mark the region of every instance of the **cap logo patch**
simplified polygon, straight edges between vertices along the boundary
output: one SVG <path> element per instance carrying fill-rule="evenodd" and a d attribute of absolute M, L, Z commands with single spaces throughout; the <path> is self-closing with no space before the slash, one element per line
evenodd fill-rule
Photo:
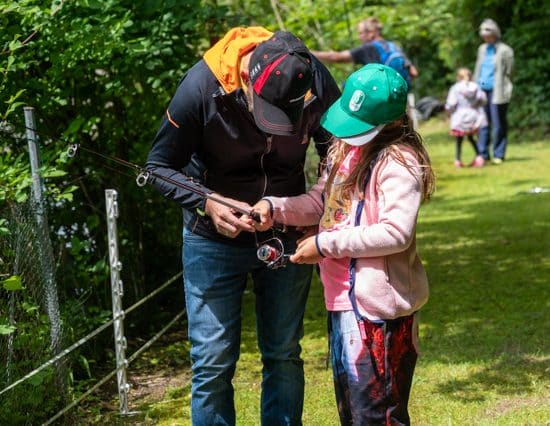
<path fill-rule="evenodd" d="M 363 91 L 359 90 L 355 90 L 350 100 L 349 105 L 349 110 L 353 112 L 358 112 L 361 107 L 365 99 L 365 94 Z"/>
<path fill-rule="evenodd" d="M 258 62 L 249 72 L 250 76 L 250 78 L 254 79 L 256 76 L 261 70 L 261 66 Z"/>

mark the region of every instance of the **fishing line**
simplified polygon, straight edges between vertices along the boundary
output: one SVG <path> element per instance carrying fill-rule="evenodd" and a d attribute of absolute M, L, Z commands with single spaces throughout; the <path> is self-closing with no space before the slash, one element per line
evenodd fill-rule
<path fill-rule="evenodd" d="M 136 184 L 141 187 L 151 182 L 150 180 L 151 176 L 158 178 L 177 187 L 185 189 L 218 203 L 226 206 L 238 212 L 249 216 L 257 222 L 260 222 L 260 214 L 252 210 L 248 211 L 214 195 L 198 189 L 184 183 L 158 174 L 153 171 L 144 168 L 138 165 L 116 157 L 112 157 L 95 151 L 77 144 L 72 144 L 68 149 L 68 157 L 74 157 L 79 149 L 113 162 L 133 169 L 137 171 Z M 286 266 L 289 260 L 290 255 L 286 253 L 282 240 L 274 235 L 273 237 L 261 242 L 258 242 L 256 232 L 255 237 L 257 249 L 257 258 L 261 261 L 265 263 L 267 268 L 272 269 L 277 269 Z M 276 229 L 281 232 L 286 232 L 286 226 L 279 224 L 274 224 L 273 233 Z"/>
<path fill-rule="evenodd" d="M 148 183 L 153 183 L 150 179 L 152 177 L 156 178 L 180 188 L 185 189 L 196 194 L 220 204 L 224 205 L 242 214 L 247 215 L 257 222 L 260 222 L 260 214 L 252 210 L 247 210 L 236 205 L 224 199 L 222 199 L 212 194 L 194 187 L 192 185 L 161 175 L 136 164 L 127 161 L 116 157 L 106 155 L 78 144 L 72 144 L 68 149 L 68 157 L 75 157 L 78 149 L 80 149 L 89 153 L 132 169 L 138 172 L 136 179 L 136 184 L 141 187 L 145 186 Z"/>
<path fill-rule="evenodd" d="M 101 158 L 118 164 L 134 170 L 138 173 L 136 180 L 136 184 L 141 187 L 145 186 L 148 183 L 152 183 L 149 178 L 153 177 L 180 188 L 185 189 L 196 194 L 232 209 L 237 212 L 249 216 L 257 222 L 260 222 L 260 214 L 252 210 L 246 210 L 230 202 L 215 195 L 199 189 L 189 184 L 161 175 L 136 164 L 130 162 L 117 157 L 107 155 L 86 147 L 79 143 L 72 143 L 63 139 L 51 137 L 38 132 L 36 130 L 25 125 L 16 125 L 6 122 L 9 126 L 23 128 L 26 130 L 31 130 L 39 136 L 44 136 L 53 141 L 57 140 L 69 144 L 67 152 L 69 157 L 75 157 L 79 149 Z"/>
<path fill-rule="evenodd" d="M 135 179 L 138 186 L 142 187 L 149 183 L 153 182 L 152 178 L 158 179 L 175 186 L 187 190 L 212 201 L 223 205 L 234 210 L 234 211 L 250 217 L 256 222 L 260 222 L 260 214 L 252 209 L 248 210 L 234 204 L 211 193 L 204 191 L 184 182 L 173 179 L 162 175 L 131 162 L 117 157 L 104 154 L 78 143 L 74 143 L 58 138 L 48 137 L 49 140 L 65 142 L 69 144 L 67 151 L 67 155 L 72 158 L 76 156 L 79 149 L 90 154 L 108 161 L 124 166 L 137 172 Z M 285 252 L 284 245 L 281 239 L 275 236 L 275 232 L 287 232 L 286 226 L 279 223 L 274 223 L 272 227 L 273 237 L 261 242 L 258 241 L 255 233 L 258 259 L 265 263 L 269 269 L 276 269 L 285 266 L 288 262 L 290 255 Z M 130 176 L 103 163 L 102 167 L 113 170 L 124 175 Z M 39 132 L 26 126 L 14 126 L 17 127 L 23 127 L 27 130 L 33 130 L 38 136 L 42 136 Z"/>

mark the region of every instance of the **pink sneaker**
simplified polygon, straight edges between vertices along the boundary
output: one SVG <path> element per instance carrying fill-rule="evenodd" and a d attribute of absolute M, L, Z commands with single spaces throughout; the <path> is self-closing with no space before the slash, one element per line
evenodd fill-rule
<path fill-rule="evenodd" d="M 482 167 L 485 165 L 485 161 L 483 157 L 481 156 L 476 156 L 474 160 L 468 165 L 471 167 Z"/>
<path fill-rule="evenodd" d="M 459 160 L 455 160 L 454 162 L 454 166 L 457 168 L 461 168 L 463 167 L 463 163 Z"/>

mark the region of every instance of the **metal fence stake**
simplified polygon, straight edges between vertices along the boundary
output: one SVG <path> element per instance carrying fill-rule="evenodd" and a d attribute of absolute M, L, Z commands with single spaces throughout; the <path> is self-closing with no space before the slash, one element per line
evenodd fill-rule
<path fill-rule="evenodd" d="M 61 321 L 57 289 L 55 277 L 53 249 L 49 234 L 46 208 L 44 204 L 43 184 L 40 172 L 40 152 L 38 147 L 33 107 L 23 107 L 24 113 L 32 177 L 32 188 L 33 204 L 37 225 L 39 257 L 39 261 L 44 272 L 44 291 L 46 302 L 46 309 L 50 324 L 50 344 L 53 355 L 57 355 L 61 351 L 62 341 Z M 64 400 L 66 393 L 66 367 L 59 362 L 56 366 L 56 379 Z"/>
<path fill-rule="evenodd" d="M 108 188 L 105 192 L 108 235 L 108 240 L 110 267 L 111 286 L 112 294 L 112 303 L 115 351 L 116 355 L 117 381 L 120 404 L 120 414 L 125 415 L 130 414 L 128 410 L 128 398 L 129 384 L 127 383 L 126 370 L 128 363 L 125 355 L 126 345 L 126 339 L 124 335 L 124 326 L 123 324 L 124 312 L 122 308 L 123 284 L 120 278 L 120 272 L 123 264 L 119 261 L 118 250 L 117 220 L 118 214 L 117 191 Z"/>

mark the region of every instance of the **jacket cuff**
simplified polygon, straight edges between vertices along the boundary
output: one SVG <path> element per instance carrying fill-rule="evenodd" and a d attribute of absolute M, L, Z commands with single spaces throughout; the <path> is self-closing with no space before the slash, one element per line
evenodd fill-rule
<path fill-rule="evenodd" d="M 273 219 L 274 209 L 274 207 L 272 201 L 268 198 L 265 197 L 261 199 L 264 200 L 268 202 L 270 210 L 269 209 L 270 214 L 270 218 Z"/>
<path fill-rule="evenodd" d="M 196 207 L 196 212 L 199 216 L 206 217 L 205 206 L 207 198 L 205 196 L 200 202 L 199 206 Z"/>
<path fill-rule="evenodd" d="M 315 244 L 318 252 L 320 256 L 324 258 L 325 256 L 322 252 L 320 248 L 318 239 L 320 234 L 317 234 L 315 237 Z"/>

